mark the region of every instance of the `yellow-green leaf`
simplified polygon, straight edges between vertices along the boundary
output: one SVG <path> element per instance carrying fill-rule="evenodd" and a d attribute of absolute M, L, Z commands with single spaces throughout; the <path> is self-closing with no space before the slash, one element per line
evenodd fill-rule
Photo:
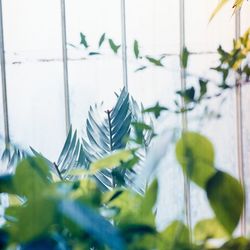
<path fill-rule="evenodd" d="M 114 168 L 118 166 L 123 162 L 126 162 L 132 159 L 133 157 L 132 151 L 130 150 L 119 150 L 121 151 L 116 151 L 116 152 L 101 159 L 91 164 L 90 168 L 92 174 L 105 168 L 113 169 Z"/>

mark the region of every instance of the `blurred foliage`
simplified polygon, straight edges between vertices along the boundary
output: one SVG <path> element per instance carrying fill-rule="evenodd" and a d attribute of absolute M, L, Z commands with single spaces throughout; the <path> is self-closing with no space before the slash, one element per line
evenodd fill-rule
<path fill-rule="evenodd" d="M 223 97 L 226 91 L 249 83 L 250 71 L 249 59 L 250 47 L 250 29 L 243 36 L 234 42 L 232 51 L 227 51 L 219 46 L 218 51 L 220 59 L 219 65 L 212 69 L 221 74 L 221 79 L 214 87 L 214 82 L 203 77 L 198 77 L 198 85 L 188 84 L 187 88 L 177 90 L 173 108 L 161 105 L 158 101 L 154 106 L 146 108 L 138 105 L 125 88 L 118 94 L 116 103 L 112 109 L 104 111 L 101 104 L 90 107 L 86 124 L 86 135 L 82 138 L 71 128 L 57 162 L 53 163 L 34 149 L 30 153 L 14 145 L 7 145 L 1 159 L 7 162 L 7 173 L 0 176 L 0 193 L 8 197 L 8 204 L 2 202 L 5 207 L 3 221 L 0 231 L 0 249 L 10 250 L 14 249 L 79 250 L 186 250 L 250 250 L 250 241 L 244 237 L 235 238 L 234 233 L 239 223 L 245 201 L 243 187 L 237 179 L 215 167 L 215 152 L 212 142 L 201 134 L 191 131 L 182 132 L 181 137 L 177 139 L 167 138 L 165 133 L 156 136 L 153 125 L 152 116 L 157 119 L 164 113 L 172 113 L 177 115 L 192 111 L 211 99 Z M 155 171 L 166 153 L 166 149 L 174 140 L 176 158 L 184 174 L 205 193 L 214 215 L 199 222 L 192 228 L 181 220 L 174 220 L 162 230 L 158 230 L 155 219 L 157 214 L 158 184 Z M 116 55 L 120 52 L 121 45 L 103 33 L 94 49 L 89 43 L 85 34 L 80 32 L 80 45 L 88 57 L 100 56 L 105 45 Z M 165 68 L 166 53 L 155 56 L 145 54 L 136 39 L 133 43 L 133 55 L 138 64 L 136 72 L 142 71 L 152 65 L 161 68 Z M 185 47 L 180 56 L 180 67 L 184 74 L 184 78 L 188 76 L 189 57 L 192 53 Z M 221 0 L 211 18 L 229 1 Z M 244 1 L 234 0 L 233 10 L 241 8 Z M 217 92 L 211 94 L 209 90 L 212 84 Z M 156 140 L 156 146 L 151 146 L 151 140 Z M 208 106 L 204 107 L 204 116 L 208 111 Z M 232 85 L 232 76 L 235 80 Z"/>

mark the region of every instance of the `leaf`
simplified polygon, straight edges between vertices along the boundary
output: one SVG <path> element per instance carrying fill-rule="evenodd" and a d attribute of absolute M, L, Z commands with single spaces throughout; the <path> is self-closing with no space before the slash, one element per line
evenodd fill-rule
<path fill-rule="evenodd" d="M 220 249 L 221 250 L 246 250 L 250 249 L 250 244 L 249 240 L 243 237 L 237 237 L 239 238 L 232 239 L 227 242 L 224 244 L 223 245 Z"/>
<path fill-rule="evenodd" d="M 83 140 L 83 149 L 86 155 L 86 159 L 88 160 L 89 164 L 109 155 L 115 151 L 124 149 L 126 145 L 125 139 L 129 136 L 130 132 L 130 128 L 132 119 L 132 114 L 130 108 L 130 104 L 129 95 L 125 88 L 121 92 L 114 107 L 104 113 L 101 106 L 90 107 L 89 113 L 88 114 L 86 130 L 87 138 Z M 111 176 L 111 172 L 104 169 L 96 174 L 96 179 L 97 181 L 103 189 L 113 186 L 110 180 Z"/>
<path fill-rule="evenodd" d="M 115 54 L 117 54 L 119 49 L 121 46 L 122 45 L 116 45 L 112 39 L 109 39 L 109 44 L 111 49 L 112 49 Z"/>
<path fill-rule="evenodd" d="M 86 48 L 90 47 L 89 46 L 86 40 L 86 37 L 81 31 L 80 35 L 81 41 L 80 39 L 80 44 L 84 46 Z"/>
<path fill-rule="evenodd" d="M 213 209 L 218 220 L 229 234 L 232 234 L 234 230 L 238 224 L 242 211 L 243 211 L 244 201 L 243 189 L 241 185 L 238 180 L 226 173 L 219 171 L 208 181 L 206 188 L 207 196 L 209 200 L 210 204 Z"/>
<path fill-rule="evenodd" d="M 182 52 L 181 57 L 181 64 L 184 69 L 186 69 L 188 64 L 188 61 L 190 53 L 187 49 L 186 47 L 185 47 Z"/>
<path fill-rule="evenodd" d="M 100 39 L 98 45 L 99 45 L 99 49 L 100 48 L 105 40 L 106 35 L 107 34 L 103 33 Z"/>
<path fill-rule="evenodd" d="M 161 59 L 156 59 L 152 57 L 148 56 L 146 56 L 146 58 L 148 61 L 156 66 L 164 67 L 164 66 L 161 61 Z"/>
<path fill-rule="evenodd" d="M 139 57 L 139 47 L 138 42 L 136 39 L 134 42 L 134 54 L 137 60 Z"/>
<path fill-rule="evenodd" d="M 126 162 L 132 159 L 133 157 L 131 150 L 119 150 L 93 163 L 92 163 L 90 168 L 92 173 L 94 173 L 103 169 L 104 168 L 110 168 L 110 169 L 114 168 L 118 166 L 123 162 Z"/>
<path fill-rule="evenodd" d="M 137 72 L 142 71 L 146 69 L 148 67 L 146 66 L 142 66 L 138 68 L 134 71 Z"/>
<path fill-rule="evenodd" d="M 220 0 L 218 4 L 213 12 L 210 17 L 209 22 L 213 19 L 215 15 L 219 12 L 226 3 L 228 3 L 228 0 Z"/>
<path fill-rule="evenodd" d="M 161 112 L 166 111 L 169 109 L 165 107 L 159 105 L 159 102 L 157 102 L 157 104 L 155 106 L 148 108 L 143 111 L 143 113 L 153 113 L 156 119 L 160 117 L 161 113 Z"/>
<path fill-rule="evenodd" d="M 209 81 L 205 80 L 200 79 L 199 81 L 200 89 L 200 100 L 207 92 L 207 86 L 208 82 Z"/>
<path fill-rule="evenodd" d="M 36 199 L 39 194 L 44 190 L 51 181 L 51 176 L 49 172 L 49 168 L 41 158 L 30 157 L 20 162 L 16 169 L 16 172 L 14 177 L 13 178 L 13 182 L 15 190 L 17 190 L 19 195 L 23 195 L 32 200 L 32 199 Z"/>
<path fill-rule="evenodd" d="M 193 132 L 184 132 L 181 138 L 176 145 L 176 153 L 177 159 L 181 166 L 185 174 L 193 181 L 198 185 L 204 189 L 208 180 L 213 176 L 216 171 L 214 167 L 214 149 L 212 143 L 205 137 L 197 133 Z"/>
<path fill-rule="evenodd" d="M 115 227 L 113 227 L 111 223 L 106 220 L 101 216 L 80 202 L 76 202 L 68 200 L 64 200 L 58 208 L 60 212 L 74 223 L 79 226 L 82 230 L 87 232 L 87 233 L 101 244 L 106 245 L 112 250 L 125 250 L 125 244 L 119 233 Z"/>
<path fill-rule="evenodd" d="M 89 52 L 89 54 L 87 55 L 91 56 L 100 55 L 100 53 L 98 52 Z"/>
<path fill-rule="evenodd" d="M 4 175 L 0 176 L 0 193 L 3 193 L 16 194 L 17 190 L 15 188 L 13 181 L 13 176 L 11 175 Z"/>
<path fill-rule="evenodd" d="M 141 205 L 140 212 L 141 216 L 149 216 L 152 212 L 152 210 L 154 206 L 156 203 L 158 191 L 158 182 L 159 181 L 155 180 L 153 182 L 146 191 L 144 198 Z"/>
<path fill-rule="evenodd" d="M 214 218 L 212 219 L 205 219 L 200 221 L 195 225 L 194 232 L 194 236 L 196 241 L 200 241 L 203 242 L 209 239 L 213 239 L 228 238 L 229 235 L 218 221 L 218 220 Z"/>
<path fill-rule="evenodd" d="M 182 90 L 175 92 L 178 94 L 182 97 L 183 97 L 186 104 L 190 103 L 191 102 L 195 102 L 195 91 L 194 87 L 190 87 L 190 88 L 185 89 L 187 90 Z"/>
<path fill-rule="evenodd" d="M 176 250 L 189 249 L 188 247 L 190 244 L 190 233 L 186 225 L 185 225 L 180 221 L 174 221 L 162 232 L 159 234 L 161 240 L 158 241 L 158 248 L 156 249 L 163 250 Z"/>
<path fill-rule="evenodd" d="M 17 223 L 13 223 L 11 229 L 10 227 L 10 232 L 13 239 L 17 240 L 19 242 L 26 242 L 34 239 L 48 232 L 49 227 L 54 224 L 55 216 L 55 205 L 54 201 L 42 199 L 37 197 L 37 199 L 32 201 L 27 205 L 23 207 L 18 207 L 17 218 Z"/>

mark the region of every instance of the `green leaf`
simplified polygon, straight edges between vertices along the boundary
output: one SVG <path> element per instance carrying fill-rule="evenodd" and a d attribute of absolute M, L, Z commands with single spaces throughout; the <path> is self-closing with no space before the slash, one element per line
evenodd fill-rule
<path fill-rule="evenodd" d="M 187 68 L 189 56 L 190 54 L 186 47 L 185 47 L 182 52 L 181 57 L 181 64 L 184 69 L 186 69 Z"/>
<path fill-rule="evenodd" d="M 205 80 L 200 79 L 199 81 L 200 89 L 200 100 L 207 92 L 207 86 L 208 82 L 209 81 Z"/>
<path fill-rule="evenodd" d="M 176 145 L 176 153 L 177 159 L 182 167 L 185 174 L 193 181 L 198 185 L 204 189 L 208 180 L 213 176 L 216 171 L 214 167 L 214 149 L 212 143 L 205 137 L 197 133 L 193 132 L 184 132 L 181 138 Z"/>
<path fill-rule="evenodd" d="M 119 150 L 91 164 L 90 168 L 92 173 L 96 173 L 96 172 L 101 170 L 105 168 L 109 168 L 110 169 L 114 168 L 118 166 L 123 162 L 126 162 L 132 159 L 133 157 L 132 151 L 130 150 Z"/>
<path fill-rule="evenodd" d="M 228 238 L 229 235 L 228 234 L 223 227 L 218 221 L 218 220 L 214 218 L 212 219 L 205 219 L 201 221 L 200 221 L 195 225 L 194 232 L 194 236 L 196 241 L 201 241 L 201 242 L 211 239 Z"/>
<path fill-rule="evenodd" d="M 89 54 L 87 55 L 91 56 L 100 55 L 100 53 L 98 52 L 89 52 Z"/>
<path fill-rule="evenodd" d="M 11 175 L 4 175 L 0 176 L 0 193 L 3 193 L 16 194 L 17 190 L 15 188 L 13 181 L 13 176 Z"/>
<path fill-rule="evenodd" d="M 136 39 L 134 42 L 134 54 L 137 60 L 139 57 L 139 47 L 138 42 Z"/>
<path fill-rule="evenodd" d="M 234 230 L 238 224 L 241 214 L 243 210 L 244 202 L 244 198 L 243 189 L 241 185 L 238 180 L 226 173 L 219 171 L 208 181 L 206 188 L 207 195 L 211 206 L 213 209 L 218 220 L 223 226 L 227 231 L 230 235 Z"/>
<path fill-rule="evenodd" d="M 81 41 L 80 39 L 80 44 L 84 46 L 86 48 L 90 47 L 89 46 L 86 40 L 86 37 L 81 31 L 80 35 Z"/>
<path fill-rule="evenodd" d="M 54 224 L 55 214 L 55 204 L 52 200 L 39 199 L 35 200 L 27 205 L 23 207 L 18 207 L 17 213 L 16 215 L 17 223 L 13 223 L 10 231 L 12 238 L 18 241 L 22 242 L 26 242 L 38 237 L 48 232 L 49 227 Z"/>
<path fill-rule="evenodd" d="M 146 191 L 145 195 L 140 208 L 141 212 L 140 211 L 141 216 L 146 216 L 150 215 L 155 204 L 157 199 L 158 189 L 158 181 L 156 180 L 154 180 L 152 184 L 150 186 Z"/>
<path fill-rule="evenodd" d="M 158 103 L 154 106 L 144 110 L 143 113 L 153 113 L 156 119 L 159 118 L 159 117 L 161 113 L 161 112 L 166 111 L 169 109 L 165 107 L 159 105 L 159 102 L 156 102 Z"/>
<path fill-rule="evenodd" d="M 178 250 L 189 249 L 188 247 L 190 244 L 190 233 L 186 225 L 184 224 L 180 221 L 174 221 L 162 232 L 160 234 L 160 239 L 158 242 L 158 250 Z"/>
<path fill-rule="evenodd" d="M 107 34 L 103 33 L 100 39 L 98 45 L 99 45 L 99 49 L 100 48 L 105 40 L 106 35 Z"/>
<path fill-rule="evenodd" d="M 121 46 L 122 45 L 116 45 L 112 39 L 109 39 L 109 44 L 111 49 L 112 49 L 115 54 L 117 54 L 119 49 Z"/>
<path fill-rule="evenodd" d="M 146 69 L 148 67 L 146 66 L 142 66 L 138 68 L 134 71 L 137 72 L 142 71 Z"/>
<path fill-rule="evenodd" d="M 248 239 L 241 237 L 233 239 L 232 239 L 224 244 L 220 249 L 221 250 L 246 250 L 250 249 L 250 243 Z"/>
<path fill-rule="evenodd" d="M 36 199 L 47 186 L 51 181 L 51 177 L 48 166 L 45 163 L 41 158 L 29 157 L 18 164 L 15 175 L 13 179 L 14 186 L 16 190 L 18 190 L 18 195 L 23 195 L 30 199 Z"/>
<path fill-rule="evenodd" d="M 162 59 L 163 58 L 159 59 L 156 59 L 152 57 L 148 56 L 146 56 L 146 59 L 151 63 L 155 65 L 155 66 L 164 67 L 164 66 L 161 61 Z"/>
<path fill-rule="evenodd" d="M 195 91 L 194 87 L 191 87 L 185 90 L 181 90 L 176 92 L 178 94 L 182 97 L 184 98 L 185 103 L 195 102 Z"/>

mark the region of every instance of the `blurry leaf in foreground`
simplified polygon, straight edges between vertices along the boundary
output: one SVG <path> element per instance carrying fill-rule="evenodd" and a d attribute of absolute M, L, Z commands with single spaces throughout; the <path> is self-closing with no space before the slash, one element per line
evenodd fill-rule
<path fill-rule="evenodd" d="M 218 221 L 218 220 L 214 218 L 212 219 L 205 219 L 201 221 L 198 222 L 195 226 L 194 230 L 194 234 L 195 240 L 200 241 L 206 241 L 207 239 L 211 239 L 228 238 L 229 235 Z"/>
<path fill-rule="evenodd" d="M 188 247 L 190 244 L 190 233 L 186 225 L 184 224 L 180 221 L 174 221 L 162 232 L 160 234 L 160 239 L 158 243 L 158 250 L 178 250 L 189 249 Z"/>
<path fill-rule="evenodd" d="M 82 230 L 87 232 L 87 233 L 101 244 L 106 245 L 112 250 L 125 250 L 125 246 L 124 242 L 116 228 L 112 226 L 112 224 L 103 218 L 103 217 L 96 213 L 91 209 L 82 204 L 83 203 L 70 201 L 64 200 L 59 207 L 59 209 L 64 216 L 65 216 L 81 228 Z"/>
<path fill-rule="evenodd" d="M 122 164 L 120 163 L 126 162 L 132 159 L 133 158 L 133 154 L 131 150 L 119 150 L 101 159 L 96 161 L 97 162 L 92 163 L 90 167 L 91 173 L 95 173 L 105 168 L 107 168 L 112 169 Z"/>
<path fill-rule="evenodd" d="M 238 180 L 226 173 L 219 171 L 208 181 L 206 188 L 207 194 L 210 204 L 213 209 L 218 220 L 229 234 L 232 234 L 234 230 L 237 226 L 239 222 L 241 214 L 243 210 L 244 202 L 244 198 L 243 189 L 241 185 Z"/>
<path fill-rule="evenodd" d="M 193 132 L 185 132 L 177 143 L 176 146 L 176 153 L 177 159 L 181 166 L 185 174 L 193 181 L 198 185 L 203 188 L 205 188 L 207 182 L 211 176 L 215 174 L 216 170 L 214 167 L 214 149 L 212 143 L 205 137 L 197 133 Z"/>

